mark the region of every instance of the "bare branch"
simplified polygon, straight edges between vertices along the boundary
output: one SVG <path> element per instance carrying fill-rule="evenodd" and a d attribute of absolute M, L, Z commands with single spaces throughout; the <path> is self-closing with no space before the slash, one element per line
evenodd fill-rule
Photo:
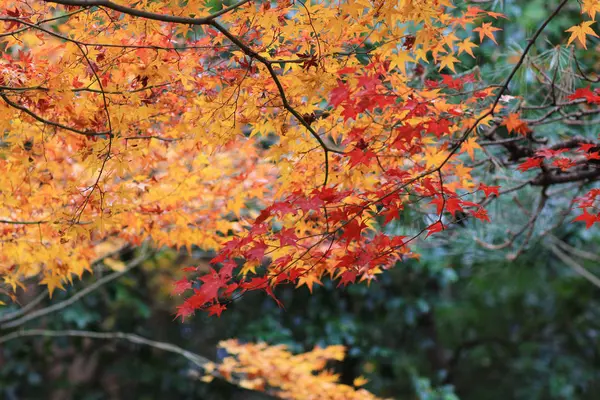
<path fill-rule="evenodd" d="M 75 303 L 88 294 L 102 286 L 122 276 L 139 265 L 149 257 L 150 253 L 143 250 L 142 254 L 130 262 L 123 271 L 114 272 L 104 277 L 99 279 L 91 285 L 85 288 L 71 297 L 65 300 L 48 307 L 33 312 L 10 322 L 0 325 L 0 330 L 11 329 L 22 325 L 30 321 L 61 310 Z"/>
<path fill-rule="evenodd" d="M 119 332 L 100 332 L 77 330 L 60 330 L 31 329 L 17 331 L 0 337 L 0 344 L 19 338 L 40 336 L 47 337 L 77 337 L 95 339 L 113 340 L 118 339 L 159 349 L 165 351 L 181 355 L 199 367 L 205 367 L 213 363 L 209 359 L 170 343 L 151 340 L 135 334 Z M 220 376 L 216 371 L 212 371 L 212 375 L 216 376 Z"/>
<path fill-rule="evenodd" d="M 562 261 L 570 267 L 576 272 L 580 275 L 586 279 L 596 287 L 600 288 L 600 278 L 599 278 L 590 272 L 561 250 L 556 246 L 548 246 L 549 249 Z"/>

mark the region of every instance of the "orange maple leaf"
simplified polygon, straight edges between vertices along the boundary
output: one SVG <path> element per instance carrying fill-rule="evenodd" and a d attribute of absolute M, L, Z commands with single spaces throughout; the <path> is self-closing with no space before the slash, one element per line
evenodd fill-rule
<path fill-rule="evenodd" d="M 473 29 L 474 32 L 479 32 L 479 36 L 480 42 L 482 42 L 484 37 L 488 37 L 496 44 L 498 43 L 497 42 L 494 37 L 493 32 L 502 30 L 499 28 L 493 27 L 491 22 L 489 23 L 483 23 L 482 26 L 477 28 Z"/>
<path fill-rule="evenodd" d="M 518 113 L 510 113 L 503 121 L 502 125 L 506 126 L 509 132 L 516 132 L 520 134 L 525 135 L 531 131 L 525 122 L 520 119 Z"/>

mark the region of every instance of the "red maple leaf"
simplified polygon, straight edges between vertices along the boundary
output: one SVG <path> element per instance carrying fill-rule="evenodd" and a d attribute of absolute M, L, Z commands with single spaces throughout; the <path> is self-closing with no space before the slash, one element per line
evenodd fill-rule
<path fill-rule="evenodd" d="M 442 78 L 442 84 L 446 85 L 447 87 L 451 89 L 462 90 L 464 81 L 459 78 L 460 79 L 455 79 L 453 76 L 445 74 L 441 74 Z"/>
<path fill-rule="evenodd" d="M 254 246 L 245 252 L 245 255 L 246 253 L 248 259 L 262 260 L 266 251 L 268 247 L 266 243 L 265 243 L 261 241 L 259 242 L 254 242 Z"/>
<path fill-rule="evenodd" d="M 195 294 L 188 299 L 194 308 L 199 308 L 208 302 L 217 298 L 219 289 L 227 286 L 226 280 L 222 277 L 212 268 L 210 268 L 210 272 L 207 274 L 199 278 L 203 283 L 201 287 L 195 290 Z"/>
<path fill-rule="evenodd" d="M 450 212 L 453 216 L 458 211 L 462 211 L 461 200 L 456 198 L 450 197 L 446 197 L 445 199 L 441 196 L 436 196 L 431 202 L 430 204 L 435 204 L 437 207 L 437 212 L 438 216 L 443 210 Z"/>
<path fill-rule="evenodd" d="M 172 293 L 175 295 L 180 295 L 184 292 L 189 289 L 191 289 L 192 285 L 190 281 L 189 282 L 185 276 L 184 278 L 175 282 L 174 282 L 173 286 L 174 286 Z"/>
<path fill-rule="evenodd" d="M 543 149 L 536 152 L 536 156 L 538 156 L 546 158 L 551 158 L 565 152 L 567 152 L 567 149 L 551 150 L 553 149 Z"/>
<path fill-rule="evenodd" d="M 223 264 L 219 271 L 219 275 L 224 278 L 227 279 L 231 278 L 233 274 L 233 270 L 238 267 L 237 266 L 236 262 L 232 260 L 228 260 L 224 262 L 223 263 Z"/>
<path fill-rule="evenodd" d="M 347 100 L 350 94 L 349 86 L 345 83 L 339 82 L 337 87 L 331 90 L 330 103 L 332 106 L 336 107 L 343 103 L 343 102 Z"/>
<path fill-rule="evenodd" d="M 600 103 L 600 96 L 590 90 L 589 86 L 585 88 L 579 88 L 572 94 L 567 97 L 568 99 L 572 100 L 581 99 L 585 99 L 587 103 Z"/>
<path fill-rule="evenodd" d="M 363 164 L 369 166 L 373 160 L 376 156 L 374 152 L 370 150 L 365 151 L 358 148 L 355 149 L 347 153 L 346 153 L 350 158 L 350 167 L 353 167 L 359 164 Z"/>
<path fill-rule="evenodd" d="M 482 183 L 480 183 L 478 190 L 479 190 L 483 191 L 486 197 L 488 197 L 493 194 L 497 196 L 499 196 L 499 192 L 500 186 L 488 186 Z"/>
<path fill-rule="evenodd" d="M 461 205 L 461 200 L 457 198 L 447 198 L 446 203 L 446 210 L 452 214 L 454 216 L 456 216 L 456 212 L 460 211 L 464 211 Z"/>
<path fill-rule="evenodd" d="M 581 143 L 578 149 L 584 152 L 588 152 L 593 149 L 593 148 L 597 146 L 597 145 L 589 143 Z"/>
<path fill-rule="evenodd" d="M 428 122 L 427 127 L 427 132 L 432 133 L 439 139 L 440 139 L 443 134 L 448 133 L 449 133 L 449 128 L 451 124 L 450 120 L 445 119 L 441 119 L 436 121 L 434 120 Z"/>
<path fill-rule="evenodd" d="M 429 226 L 426 230 L 428 231 L 428 235 L 427 233 L 426 238 L 433 234 L 444 230 L 445 228 L 441 221 L 438 221 L 433 224 Z"/>
<path fill-rule="evenodd" d="M 366 75 L 368 76 L 362 76 L 358 78 L 358 84 L 364 87 L 369 91 L 373 91 L 377 86 L 380 81 L 379 80 L 376 76 L 370 76 Z"/>
<path fill-rule="evenodd" d="M 533 168 L 540 167 L 542 163 L 543 159 L 538 157 L 534 157 L 532 158 L 528 158 L 526 161 L 519 165 L 517 169 L 518 169 L 523 172 Z"/>
<path fill-rule="evenodd" d="M 592 152 L 585 155 L 585 156 L 587 160 L 600 160 L 600 152 Z"/>
<path fill-rule="evenodd" d="M 265 221 L 265 220 L 271 216 L 271 211 L 272 211 L 270 207 L 269 207 L 262 210 L 261 211 L 259 215 L 256 219 L 254 223 L 255 224 L 260 224 Z"/>
<path fill-rule="evenodd" d="M 188 299 L 182 304 L 178 306 L 177 305 L 177 310 L 175 318 L 177 318 L 181 317 L 182 321 L 185 321 L 185 318 L 193 314 L 194 312 L 194 307 L 193 307 Z"/>
<path fill-rule="evenodd" d="M 483 221 L 490 222 L 490 220 L 487 211 L 482 207 L 481 207 L 476 210 L 471 210 L 470 213 L 473 216 L 478 219 Z"/>
<path fill-rule="evenodd" d="M 586 223 L 586 229 L 588 229 L 595 223 L 600 222 L 600 216 L 598 215 L 591 214 L 586 210 L 588 209 L 584 209 L 584 213 L 580 215 L 573 220 L 573 222 L 577 221 L 581 221 Z"/>
<path fill-rule="evenodd" d="M 274 236 L 278 239 L 279 239 L 280 243 L 280 247 L 283 247 L 288 245 L 295 246 L 297 242 L 298 239 L 293 228 L 289 228 L 287 229 L 283 229 Z"/>
<path fill-rule="evenodd" d="M 212 305 L 206 309 L 208 311 L 209 315 L 210 316 L 215 315 L 218 317 L 220 317 L 221 313 L 226 309 L 226 305 L 218 303 Z"/>
<path fill-rule="evenodd" d="M 345 238 L 348 243 L 354 240 L 359 240 L 362 230 L 368 226 L 362 221 L 359 223 L 356 219 L 352 219 L 344 228 L 344 232 L 339 239 Z"/>
<path fill-rule="evenodd" d="M 561 169 L 563 171 L 565 171 L 571 168 L 577 164 L 574 161 L 570 159 L 565 157 L 562 157 L 557 159 L 552 162 L 552 165 L 557 167 Z"/>
<path fill-rule="evenodd" d="M 346 286 L 350 283 L 355 283 L 357 277 L 357 273 L 358 272 L 353 269 L 349 269 L 340 275 L 340 281 L 338 285 L 336 286 Z"/>

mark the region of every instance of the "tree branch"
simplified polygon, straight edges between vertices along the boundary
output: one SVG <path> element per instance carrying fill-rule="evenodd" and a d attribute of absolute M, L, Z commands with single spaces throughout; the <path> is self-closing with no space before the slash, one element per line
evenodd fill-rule
<path fill-rule="evenodd" d="M 142 254 L 130 262 L 123 271 L 114 272 L 96 281 L 91 285 L 85 288 L 71 297 L 65 300 L 50 306 L 25 315 L 22 317 L 1 325 L 0 326 L 0 330 L 4 330 L 14 328 L 33 320 L 61 310 L 75 303 L 85 296 L 102 286 L 122 276 L 139 265 L 149 257 L 150 253 L 143 250 Z"/>
<path fill-rule="evenodd" d="M 45 2 L 71 6 L 79 6 L 83 7 L 100 6 L 132 16 L 153 20 L 165 22 L 189 25 L 208 25 L 216 18 L 240 7 L 249 2 L 251 0 L 243 0 L 208 16 L 199 18 L 185 17 L 170 15 L 159 14 L 121 5 L 108 0 L 44 0 Z"/>
<path fill-rule="evenodd" d="M 0 97 L 10 106 L 23 112 L 32 117 L 36 120 L 42 123 L 79 134 L 86 136 L 92 137 L 97 136 L 107 136 L 107 135 L 112 137 L 112 133 L 110 131 L 100 132 L 96 132 L 84 130 L 81 130 L 64 125 L 60 123 L 44 119 L 44 118 L 36 114 L 27 108 L 10 100 L 4 93 L 0 92 Z"/>
<path fill-rule="evenodd" d="M 50 337 L 78 337 L 96 339 L 113 340 L 118 339 L 159 349 L 165 351 L 181 355 L 199 367 L 204 367 L 212 363 L 209 359 L 170 343 L 151 340 L 135 334 L 119 332 L 101 332 L 73 330 L 57 330 L 59 331 L 40 329 L 30 329 L 17 331 L 0 337 L 0 344 L 19 338 L 39 336 Z M 212 375 L 222 377 L 216 371 L 212 371 Z"/>
<path fill-rule="evenodd" d="M 600 288 L 600 278 L 599 278 L 590 272 L 561 250 L 556 246 L 547 246 L 558 258 L 570 267 L 576 272 L 598 288 Z"/>

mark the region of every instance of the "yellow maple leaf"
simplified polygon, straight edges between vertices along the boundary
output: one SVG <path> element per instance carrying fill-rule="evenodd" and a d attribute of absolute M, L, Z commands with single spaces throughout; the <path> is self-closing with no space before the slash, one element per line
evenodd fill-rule
<path fill-rule="evenodd" d="M 369 382 L 369 380 L 362 376 L 362 375 L 360 376 L 359 376 L 353 380 L 353 386 L 358 387 L 362 386 Z"/>
<path fill-rule="evenodd" d="M 586 13 L 594 20 L 597 12 L 600 12 L 600 2 L 597 1 L 599 0 L 583 0 L 581 8 L 583 13 L 581 14 Z"/>
<path fill-rule="evenodd" d="M 459 55 L 464 52 L 465 52 L 471 56 L 471 57 L 475 58 L 474 54 L 472 49 L 478 47 L 477 45 L 472 42 L 471 42 L 470 38 L 467 38 L 457 44 L 458 48 L 458 55 Z"/>
<path fill-rule="evenodd" d="M 58 275 L 53 274 L 49 274 L 44 277 L 40 282 L 40 284 L 44 284 L 47 285 L 50 299 L 53 295 L 53 291 L 57 288 L 64 290 L 64 288 L 62 284 L 62 277 Z"/>
<path fill-rule="evenodd" d="M 425 151 L 424 159 L 425 159 L 427 169 L 437 168 L 446 160 L 448 156 L 448 152 L 444 150 L 439 151 L 435 146 L 428 146 Z"/>
<path fill-rule="evenodd" d="M 452 55 L 454 54 L 449 54 L 444 56 L 440 57 L 440 67 L 439 69 L 440 71 L 446 67 L 448 67 L 454 73 L 456 72 L 454 66 L 455 62 L 456 63 L 460 61 Z"/>
<path fill-rule="evenodd" d="M 319 277 L 314 274 L 310 273 L 308 273 L 304 275 L 299 277 L 297 285 L 297 288 L 303 285 L 307 286 L 311 294 L 312 294 L 313 286 L 314 284 L 323 285 L 321 281 L 320 282 Z"/>
<path fill-rule="evenodd" d="M 586 40 L 586 35 L 595 36 L 593 37 L 598 37 L 594 30 L 590 27 L 595 21 L 584 21 L 579 25 L 575 25 L 565 31 L 567 32 L 571 32 L 571 36 L 569 37 L 567 45 L 570 45 L 576 38 L 580 42 L 585 49 L 587 49 Z"/>
<path fill-rule="evenodd" d="M 390 57 L 390 70 L 397 66 L 402 72 L 404 75 L 406 72 L 406 62 L 414 62 L 412 55 L 411 57 L 408 51 L 398 50 L 397 54 L 392 54 Z"/>
<path fill-rule="evenodd" d="M 462 145 L 462 151 L 468 153 L 472 161 L 473 159 L 474 161 L 474 150 L 477 149 L 481 149 L 480 145 L 477 142 L 477 138 L 473 136 L 466 140 Z"/>

